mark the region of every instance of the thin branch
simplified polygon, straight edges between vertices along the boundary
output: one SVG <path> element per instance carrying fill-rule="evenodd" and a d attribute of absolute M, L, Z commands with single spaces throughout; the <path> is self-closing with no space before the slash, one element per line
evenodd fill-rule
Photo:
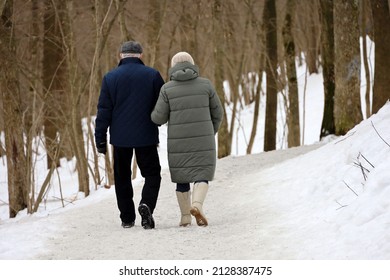
<path fill-rule="evenodd" d="M 359 162 L 354 162 L 354 165 L 360 168 L 361 168 L 366 172 L 370 173 L 370 170 L 365 167 Z"/>
<path fill-rule="evenodd" d="M 372 121 L 371 122 L 371 123 L 374 129 L 377 134 L 383 141 L 386 145 L 390 147 L 390 144 L 387 142 L 386 141 L 379 133 L 374 125 Z"/>
<path fill-rule="evenodd" d="M 341 209 L 348 206 L 349 205 L 344 205 L 340 204 L 336 199 L 335 202 L 339 205 L 341 206 L 335 210 L 337 210 Z"/>
<path fill-rule="evenodd" d="M 58 178 L 59 186 L 60 193 L 62 206 L 63 208 L 65 207 L 64 203 L 64 199 L 62 190 L 61 177 L 57 168 L 56 169 L 56 173 Z"/>
<path fill-rule="evenodd" d="M 366 181 L 367 177 L 366 173 L 364 172 L 367 171 L 369 172 L 369 170 L 362 166 L 363 165 L 359 162 L 354 162 L 354 165 L 360 168 L 363 175 L 364 180 Z"/>
<path fill-rule="evenodd" d="M 341 142 L 354 135 L 356 131 L 354 131 L 346 135 L 341 139 L 338 141 L 334 143 L 337 144 L 340 142 Z"/>
<path fill-rule="evenodd" d="M 367 163 L 374 168 L 376 167 L 369 161 L 368 161 L 366 157 L 364 157 L 364 155 L 360 153 L 360 154 Z"/>
<path fill-rule="evenodd" d="M 75 199 L 67 199 L 62 197 L 52 196 L 50 197 L 55 200 L 59 200 L 63 203 L 62 204 L 63 209 L 66 205 L 64 205 L 64 202 L 67 202 L 67 206 L 69 204 L 74 204 Z"/>
<path fill-rule="evenodd" d="M 0 200 L 0 204 L 9 205 L 9 203 L 1 199 Z"/>
<path fill-rule="evenodd" d="M 342 182 L 357 196 L 360 196 L 344 181 Z"/>
<path fill-rule="evenodd" d="M 61 138 L 54 156 L 52 157 L 53 159 L 52 164 L 46 177 L 42 185 L 33 207 L 33 213 L 37 212 L 39 206 L 49 189 L 52 176 L 56 168 L 56 162 L 58 161 L 60 153 L 60 150 L 63 142 L 63 138 Z M 46 156 L 50 156 L 49 154 Z"/>
<path fill-rule="evenodd" d="M 307 84 L 308 68 L 306 63 L 305 76 L 304 83 L 303 100 L 303 113 L 302 111 L 303 117 L 302 126 L 301 145 L 304 145 L 305 143 L 305 139 L 306 121 L 306 102 L 307 88 Z"/>

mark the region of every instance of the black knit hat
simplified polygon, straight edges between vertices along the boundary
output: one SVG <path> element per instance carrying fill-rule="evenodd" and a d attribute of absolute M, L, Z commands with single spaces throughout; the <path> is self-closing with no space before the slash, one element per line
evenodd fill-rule
<path fill-rule="evenodd" d="M 142 47 L 140 43 L 135 41 L 127 41 L 122 44 L 120 52 L 123 53 L 128 53 L 141 54 L 143 51 Z"/>

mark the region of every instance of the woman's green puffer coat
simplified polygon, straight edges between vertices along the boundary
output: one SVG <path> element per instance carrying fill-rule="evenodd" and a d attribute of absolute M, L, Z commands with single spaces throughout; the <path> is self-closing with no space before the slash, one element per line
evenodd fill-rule
<path fill-rule="evenodd" d="M 162 86 L 159 97 L 151 116 L 153 122 L 159 125 L 168 122 L 168 160 L 172 182 L 177 183 L 189 183 L 201 180 L 211 181 L 214 177 L 216 165 L 216 148 L 215 137 L 223 118 L 223 109 L 220 101 L 210 81 L 199 76 L 199 67 L 188 62 L 183 62 L 177 64 L 169 70 L 170 81 Z"/>

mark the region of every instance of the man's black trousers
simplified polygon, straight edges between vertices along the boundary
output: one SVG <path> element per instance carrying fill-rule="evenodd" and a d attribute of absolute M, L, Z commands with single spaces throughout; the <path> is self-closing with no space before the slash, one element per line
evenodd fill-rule
<path fill-rule="evenodd" d="M 115 189 L 118 207 L 120 212 L 120 217 L 122 222 L 129 223 L 135 221 L 136 216 L 133 198 L 134 193 L 132 183 L 132 163 L 133 151 L 135 151 L 136 160 L 142 176 L 146 179 L 142 190 L 142 194 L 140 202 L 148 205 L 152 213 L 155 209 L 161 182 L 161 168 L 157 148 L 157 144 L 153 146 L 131 148 L 114 146 L 114 171 Z"/>

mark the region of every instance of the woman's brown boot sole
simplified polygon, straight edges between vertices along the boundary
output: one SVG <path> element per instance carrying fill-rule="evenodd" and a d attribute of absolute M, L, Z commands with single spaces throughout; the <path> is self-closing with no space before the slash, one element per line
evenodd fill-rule
<path fill-rule="evenodd" d="M 196 207 L 192 207 L 190 211 L 191 215 L 193 215 L 195 218 L 198 226 L 207 226 L 208 224 L 207 220 L 200 212 Z"/>

